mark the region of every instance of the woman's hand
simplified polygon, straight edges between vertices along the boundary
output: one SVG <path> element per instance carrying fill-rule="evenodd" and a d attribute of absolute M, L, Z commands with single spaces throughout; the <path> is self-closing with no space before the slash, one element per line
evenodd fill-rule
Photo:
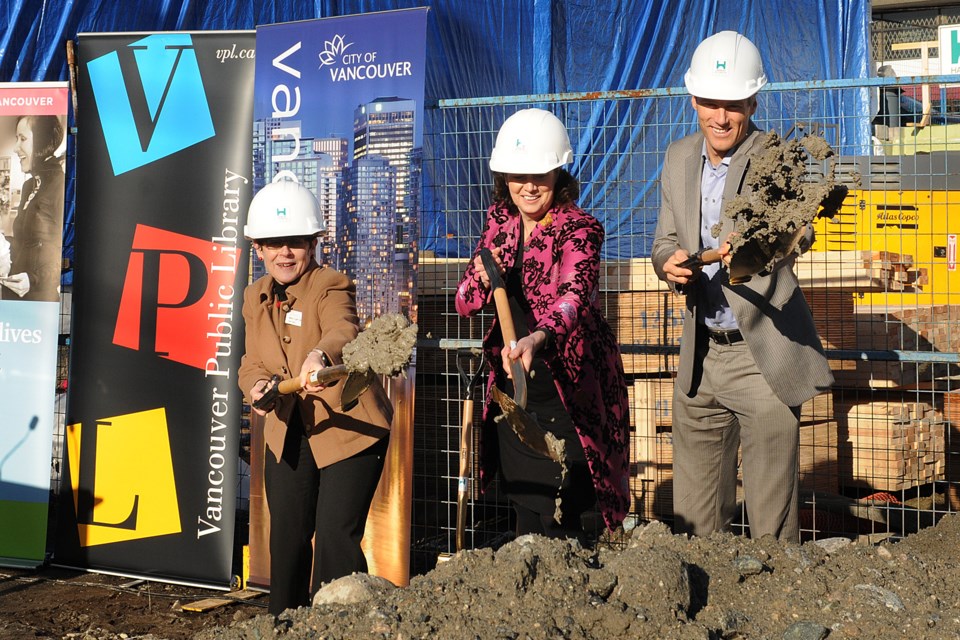
<path fill-rule="evenodd" d="M 304 361 L 299 375 L 301 384 L 304 390 L 308 393 L 318 393 L 327 387 L 323 384 L 315 384 L 310 382 L 310 374 L 314 372 L 327 367 L 331 364 L 326 355 L 320 349 L 315 349 L 310 351 Z"/>
<path fill-rule="evenodd" d="M 483 288 L 490 289 L 490 278 L 480 257 L 476 256 L 474 260 L 475 277 L 479 282 Z M 498 268 L 501 275 L 504 271 L 501 255 L 502 253 L 502 248 L 492 248 L 491 253 Z"/>
<path fill-rule="evenodd" d="M 257 408 L 253 406 L 265 393 L 269 387 L 270 381 L 268 380 L 259 380 L 254 385 L 249 394 L 251 402 L 251 410 L 261 416 L 267 416 L 267 410 Z"/>
<path fill-rule="evenodd" d="M 510 367 L 511 361 L 520 360 L 526 373 L 531 370 L 533 358 L 546 342 L 548 336 L 542 331 L 538 330 L 529 335 L 519 339 L 513 348 L 506 344 L 501 353 L 504 368 L 509 379 L 511 376 L 511 371 Z"/>

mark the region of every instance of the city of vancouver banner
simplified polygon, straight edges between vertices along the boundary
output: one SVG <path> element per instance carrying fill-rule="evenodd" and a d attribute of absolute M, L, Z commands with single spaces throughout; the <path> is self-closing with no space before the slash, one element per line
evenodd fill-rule
<path fill-rule="evenodd" d="M 66 83 L 0 83 L 0 404 L 3 408 L 0 420 L 0 564 L 8 566 L 39 566 L 45 559 L 57 380 L 57 360 L 60 304 L 61 244 L 64 208 L 64 166 L 68 89 Z"/>
<path fill-rule="evenodd" d="M 243 348 L 242 292 L 249 272 L 248 247 L 241 232 L 251 193 L 251 138 L 255 35 L 253 31 L 84 34 L 79 37 L 76 252 L 70 381 L 54 561 L 58 564 L 165 581 L 228 588 L 232 577 L 242 397 L 236 381 Z"/>
<path fill-rule="evenodd" d="M 403 313 L 415 321 L 414 269 L 419 225 L 427 8 L 420 8 L 263 26 L 258 28 L 254 118 L 254 172 L 257 188 L 270 182 L 279 171 L 291 171 L 319 197 L 325 230 L 319 241 L 318 261 L 348 275 L 356 283 L 358 314 L 364 322 L 387 313 Z M 383 380 L 395 408 L 386 465 L 370 512 L 363 543 L 370 572 L 402 585 L 408 583 L 412 476 L 413 366 L 405 377 Z M 263 447 L 252 448 L 250 563 L 250 583 L 268 583 L 267 511 L 254 481 Z M 254 263 L 254 274 L 263 267 Z"/>

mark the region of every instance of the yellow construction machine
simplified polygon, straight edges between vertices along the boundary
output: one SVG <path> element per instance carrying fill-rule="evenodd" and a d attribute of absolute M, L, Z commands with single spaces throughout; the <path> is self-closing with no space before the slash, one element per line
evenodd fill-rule
<path fill-rule="evenodd" d="M 842 251 L 846 259 L 859 260 L 875 280 L 881 282 L 880 293 L 867 293 L 857 298 L 857 304 L 903 308 L 960 303 L 960 267 L 958 263 L 958 236 L 960 232 L 960 151 L 935 151 L 918 154 L 839 157 L 836 166 L 837 179 L 847 184 L 850 190 L 838 214 L 831 219 L 819 218 L 816 223 L 817 240 L 812 251 Z M 946 129 L 957 125 L 929 129 Z"/>

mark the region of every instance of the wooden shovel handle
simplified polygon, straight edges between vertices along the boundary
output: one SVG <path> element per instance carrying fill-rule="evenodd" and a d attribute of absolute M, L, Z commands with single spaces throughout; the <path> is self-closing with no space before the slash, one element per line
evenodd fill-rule
<path fill-rule="evenodd" d="M 310 375 L 311 382 L 315 384 L 326 384 L 340 379 L 346 377 L 348 373 L 346 365 L 340 364 L 313 371 Z M 302 389 L 299 376 L 281 381 L 278 385 L 278 390 L 279 394 L 287 394 L 296 392 Z"/>
<path fill-rule="evenodd" d="M 517 338 L 515 327 L 507 294 L 506 289 L 500 287 L 493 290 L 493 294 L 496 310 L 500 325 L 504 345 L 512 349 L 516 346 Z"/>
<path fill-rule="evenodd" d="M 473 438 L 473 410 L 474 402 L 471 397 L 463 401 L 462 423 L 460 450 L 457 504 L 456 543 L 457 552 L 465 548 L 465 539 L 466 519 L 468 507 L 470 472 L 470 462 Z"/>

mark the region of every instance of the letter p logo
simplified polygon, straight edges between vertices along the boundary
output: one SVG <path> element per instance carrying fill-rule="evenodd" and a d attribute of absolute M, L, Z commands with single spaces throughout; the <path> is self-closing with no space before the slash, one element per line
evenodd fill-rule
<path fill-rule="evenodd" d="M 234 273 L 229 270 L 213 271 L 210 266 L 218 259 L 223 260 L 223 247 L 207 241 L 139 224 L 135 231 L 114 332 L 113 342 L 119 346 L 141 351 L 203 370 L 209 358 L 215 355 L 222 332 L 217 327 L 219 320 L 212 312 L 223 299 L 217 291 L 232 290 Z"/>

